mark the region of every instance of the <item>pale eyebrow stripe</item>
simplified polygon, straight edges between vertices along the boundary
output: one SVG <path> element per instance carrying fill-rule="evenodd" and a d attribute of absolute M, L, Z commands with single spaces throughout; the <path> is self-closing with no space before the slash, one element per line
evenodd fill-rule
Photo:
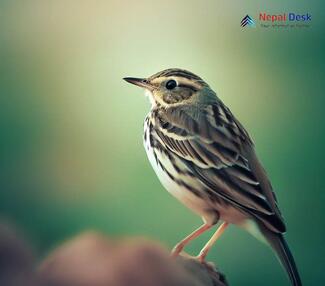
<path fill-rule="evenodd" d="M 182 87 L 191 89 L 192 91 L 196 92 L 198 89 L 192 85 L 180 84 L 178 84 L 178 87 Z"/>
<path fill-rule="evenodd" d="M 188 87 L 196 90 L 197 90 L 201 88 L 201 83 L 200 85 L 198 81 L 195 81 L 191 80 L 181 77 L 177 78 L 175 77 L 176 82 L 177 80 L 178 86 Z"/>

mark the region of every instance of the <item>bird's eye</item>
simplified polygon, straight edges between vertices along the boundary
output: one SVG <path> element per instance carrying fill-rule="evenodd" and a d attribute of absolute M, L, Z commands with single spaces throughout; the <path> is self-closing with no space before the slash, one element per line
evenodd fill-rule
<path fill-rule="evenodd" d="M 174 80 L 169 80 L 168 82 L 167 80 L 166 87 L 169 91 L 170 90 L 174 89 L 177 85 L 177 82 Z"/>

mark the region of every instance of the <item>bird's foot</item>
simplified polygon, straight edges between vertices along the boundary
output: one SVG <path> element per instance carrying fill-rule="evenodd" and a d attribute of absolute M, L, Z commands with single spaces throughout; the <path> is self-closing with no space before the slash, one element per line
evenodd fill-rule
<path fill-rule="evenodd" d="M 173 258 L 177 258 L 178 256 L 182 256 L 188 258 L 197 260 L 196 259 L 198 258 L 195 256 L 193 256 L 183 251 L 184 247 L 184 245 L 180 244 L 179 244 L 175 246 L 172 250 L 170 254 L 171 257 Z"/>
<path fill-rule="evenodd" d="M 171 257 L 175 258 L 175 257 L 179 256 L 179 255 L 183 250 L 185 245 L 183 243 L 179 243 L 172 249 L 171 253 Z"/>
<path fill-rule="evenodd" d="M 205 259 L 207 255 L 209 249 L 202 249 L 198 256 L 196 256 L 196 258 L 200 263 L 205 264 L 206 264 L 206 260 Z"/>
<path fill-rule="evenodd" d="M 205 256 L 197 255 L 199 256 L 195 256 L 195 259 L 199 261 L 200 263 L 205 264 L 206 263 Z"/>
<path fill-rule="evenodd" d="M 181 251 L 182 250 L 178 251 L 180 250 L 174 248 L 171 252 L 170 255 L 172 258 L 175 258 L 180 255 Z"/>

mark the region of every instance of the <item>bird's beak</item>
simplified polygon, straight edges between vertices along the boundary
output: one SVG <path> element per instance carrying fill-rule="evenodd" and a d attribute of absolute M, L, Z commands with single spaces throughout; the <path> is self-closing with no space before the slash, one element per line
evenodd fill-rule
<path fill-rule="evenodd" d="M 149 83 L 147 79 L 143 78 L 126 77 L 124 78 L 122 78 L 126 81 L 130 83 L 138 86 L 141 87 L 151 90 L 153 89 L 153 86 Z"/>

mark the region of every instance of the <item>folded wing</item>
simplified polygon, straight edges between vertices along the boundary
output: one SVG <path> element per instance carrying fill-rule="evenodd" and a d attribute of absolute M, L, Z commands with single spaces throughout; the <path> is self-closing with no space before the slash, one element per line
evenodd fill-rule
<path fill-rule="evenodd" d="M 173 107 L 166 109 L 157 109 L 152 111 L 156 126 L 155 130 L 161 144 L 182 159 L 197 178 L 207 187 L 220 197 L 261 220 L 267 227 L 276 232 L 285 232 L 285 227 L 281 215 L 277 207 L 275 197 L 265 172 L 256 157 L 252 141 L 246 131 L 231 113 L 228 108 L 219 101 L 210 104 L 193 108 L 193 106 Z"/>

